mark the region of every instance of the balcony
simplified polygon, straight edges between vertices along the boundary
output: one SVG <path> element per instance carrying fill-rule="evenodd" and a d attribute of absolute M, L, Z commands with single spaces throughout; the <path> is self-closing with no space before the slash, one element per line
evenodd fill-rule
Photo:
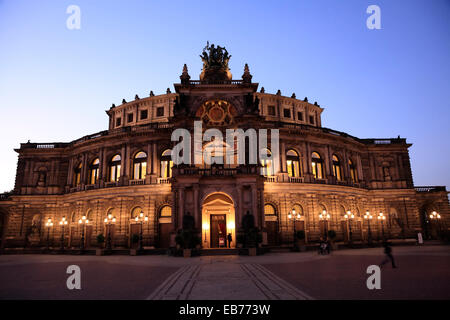
<path fill-rule="evenodd" d="M 418 192 L 422 193 L 427 192 L 446 192 L 446 187 L 444 186 L 417 186 L 413 188 Z"/>
<path fill-rule="evenodd" d="M 129 183 L 130 186 L 141 185 L 145 185 L 145 179 L 137 179 L 135 180 L 130 180 Z"/>

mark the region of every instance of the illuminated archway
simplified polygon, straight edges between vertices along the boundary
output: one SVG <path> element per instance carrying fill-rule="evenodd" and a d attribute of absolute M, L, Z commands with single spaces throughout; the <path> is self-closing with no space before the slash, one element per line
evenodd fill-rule
<path fill-rule="evenodd" d="M 216 192 L 208 195 L 204 200 L 202 206 L 202 248 L 209 248 L 228 247 L 228 242 L 227 238 L 230 233 L 232 238 L 231 244 L 231 248 L 236 247 L 236 234 L 235 207 L 233 199 L 228 194 Z"/>

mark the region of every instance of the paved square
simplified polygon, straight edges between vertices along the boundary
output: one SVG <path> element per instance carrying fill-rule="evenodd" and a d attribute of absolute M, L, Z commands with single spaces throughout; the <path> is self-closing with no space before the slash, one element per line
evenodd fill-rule
<path fill-rule="evenodd" d="M 381 270 L 381 290 L 368 290 L 366 286 L 366 270 L 369 265 L 379 264 L 383 257 L 382 248 L 346 250 L 337 251 L 328 256 L 319 256 L 316 252 L 294 253 L 275 253 L 257 257 L 229 256 L 196 257 L 187 259 L 164 256 L 101 256 L 9 255 L 0 256 L 0 299 L 109 299 L 200 300 L 247 300 L 251 299 L 268 300 L 341 299 L 450 299 L 450 246 L 428 246 L 426 247 L 394 247 L 394 255 L 400 268 L 394 269 L 387 265 Z M 66 272 L 68 265 L 78 265 L 81 269 L 81 290 L 68 290 L 65 282 L 69 276 Z"/>

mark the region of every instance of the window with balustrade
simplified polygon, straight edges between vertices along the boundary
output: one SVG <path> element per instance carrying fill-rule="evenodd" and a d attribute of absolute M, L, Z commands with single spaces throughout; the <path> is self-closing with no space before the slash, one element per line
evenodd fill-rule
<path fill-rule="evenodd" d="M 274 174 L 273 162 L 272 158 L 272 154 L 270 150 L 266 148 L 261 151 L 261 166 L 262 166 L 261 170 L 261 174 L 265 176 L 273 176 Z"/>
<path fill-rule="evenodd" d="M 354 183 L 357 183 L 358 181 L 358 177 L 356 164 L 355 164 L 350 158 L 348 163 L 349 165 L 351 181 Z"/>
<path fill-rule="evenodd" d="M 164 151 L 161 156 L 160 174 L 161 178 L 168 178 L 172 177 L 172 168 L 173 164 L 171 155 L 171 151 L 172 150 L 168 149 Z"/>
<path fill-rule="evenodd" d="M 337 181 L 342 181 L 342 172 L 340 159 L 335 155 L 333 155 L 332 158 L 332 162 L 333 174 L 335 177 Z"/>
<path fill-rule="evenodd" d="M 100 163 L 98 157 L 91 162 L 89 169 L 89 184 L 95 184 L 98 182 L 99 174 L 99 165 Z"/>
<path fill-rule="evenodd" d="M 73 184 L 75 187 L 80 185 L 81 183 L 81 177 L 82 167 L 82 163 L 80 163 L 75 167 L 74 171 Z"/>
<path fill-rule="evenodd" d="M 146 175 L 147 165 L 147 155 L 145 152 L 139 151 L 135 156 L 133 160 L 133 178 L 134 180 L 138 180 L 145 179 Z"/>
<path fill-rule="evenodd" d="M 311 160 L 312 171 L 313 177 L 316 179 L 322 179 L 324 178 L 323 167 L 323 161 L 321 157 L 318 152 L 313 152 L 312 155 L 312 162 Z"/>
<path fill-rule="evenodd" d="M 302 175 L 302 170 L 300 158 L 298 153 L 295 150 L 289 149 L 286 154 L 286 158 L 287 170 L 289 177 L 301 177 Z"/>
<path fill-rule="evenodd" d="M 118 182 L 121 174 L 121 156 L 117 154 L 118 155 L 113 156 L 109 164 L 109 181 L 112 182 Z"/>

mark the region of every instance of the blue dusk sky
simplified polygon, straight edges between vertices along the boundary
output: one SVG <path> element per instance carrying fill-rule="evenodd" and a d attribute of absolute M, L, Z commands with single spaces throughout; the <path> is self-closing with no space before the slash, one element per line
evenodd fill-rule
<path fill-rule="evenodd" d="M 245 62 L 249 64 L 254 81 L 265 87 L 266 92 L 273 93 L 280 89 L 283 95 L 290 96 L 294 91 L 299 99 L 307 96 L 310 102 L 316 101 L 325 109 L 322 115 L 323 126 L 348 133 L 361 138 L 387 138 L 401 136 L 411 143 L 410 154 L 415 185 L 450 185 L 450 132 L 448 123 L 450 114 L 450 0 L 393 1 L 337 1 L 253 1 L 249 0 L 207 1 L 112 1 L 98 0 L 44 1 L 0 0 L 0 135 L 0 192 L 12 190 L 14 183 L 18 155 L 12 150 L 24 142 L 67 142 L 108 128 L 108 119 L 105 113 L 112 103 L 120 104 L 123 98 L 130 102 L 136 94 L 147 97 L 150 90 L 160 95 L 179 80 L 183 64 L 187 64 L 192 78 L 197 80 L 202 66 L 199 56 L 207 41 L 225 46 L 232 55 L 230 65 L 234 78 L 241 78 Z M 369 30 L 366 25 L 368 6 L 374 4 L 381 8 L 381 30 Z M 77 5 L 81 10 L 81 30 L 69 30 L 66 26 L 68 5 Z"/>

